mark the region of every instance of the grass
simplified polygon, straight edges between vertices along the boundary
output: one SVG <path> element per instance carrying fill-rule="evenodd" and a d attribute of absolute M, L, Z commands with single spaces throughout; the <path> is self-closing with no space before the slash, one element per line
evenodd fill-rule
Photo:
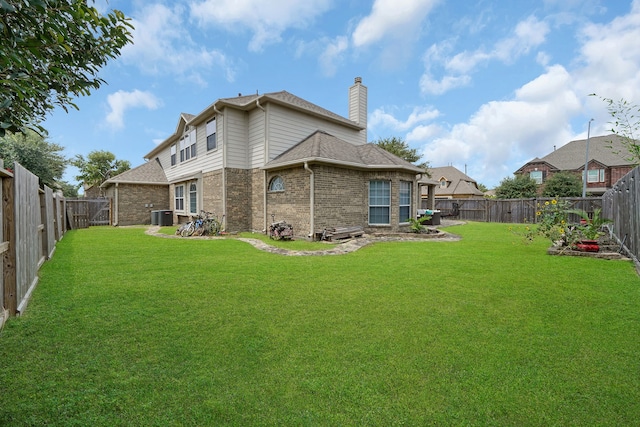
<path fill-rule="evenodd" d="M 203 240 L 163 239 L 145 235 L 143 229 L 94 228 L 69 232 L 59 244 L 54 257 L 41 268 L 41 281 L 24 316 L 9 321 L 0 335 L 0 425 L 118 426 L 213 425 L 634 425 L 640 417 L 640 282 L 630 262 L 547 256 L 543 240 L 525 246 L 505 225 L 474 223 L 449 229 L 464 238 L 457 242 L 396 242 L 370 245 L 346 256 L 288 257 L 262 252 L 236 239 Z"/>

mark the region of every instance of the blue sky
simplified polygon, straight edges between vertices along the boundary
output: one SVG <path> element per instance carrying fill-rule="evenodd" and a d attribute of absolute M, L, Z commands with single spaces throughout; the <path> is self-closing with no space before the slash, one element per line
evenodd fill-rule
<path fill-rule="evenodd" d="M 80 111 L 55 111 L 44 123 L 52 141 L 65 147 L 65 156 L 86 155 L 93 150 L 107 150 L 137 166 L 144 162 L 143 156 L 174 131 L 181 112 L 197 114 L 217 99 L 243 94 L 286 91 L 347 117 L 347 89 L 359 75 L 368 89 L 368 141 L 389 137 L 401 137 L 434 167 L 453 165 L 490 189 L 534 157 L 540 157 L 572 140 L 586 137 L 588 120 L 593 117 L 591 136 L 604 135 L 611 127 L 605 103 L 589 93 L 616 99 L 640 101 L 640 0 L 475 0 L 268 0 L 196 0 L 146 1 L 100 0 L 95 5 L 102 10 L 121 9 L 135 24 L 134 42 L 102 70 L 100 76 L 109 82 L 90 96 L 77 99 Z M 77 171 L 69 167 L 64 179 L 73 182 Z"/>

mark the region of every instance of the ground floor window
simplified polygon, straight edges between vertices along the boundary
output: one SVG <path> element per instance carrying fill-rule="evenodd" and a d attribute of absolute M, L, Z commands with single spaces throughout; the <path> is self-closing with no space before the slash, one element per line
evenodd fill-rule
<path fill-rule="evenodd" d="M 411 212 L 411 204 L 412 182 L 402 181 L 400 182 L 399 199 L 399 221 L 403 223 L 408 221 L 412 217 Z"/>
<path fill-rule="evenodd" d="M 175 210 L 178 211 L 184 211 L 184 185 L 179 185 L 175 186 Z"/>
<path fill-rule="evenodd" d="M 385 225 L 390 224 L 390 197 L 391 193 L 390 189 L 391 185 L 390 181 L 376 180 L 372 180 L 369 184 L 369 224 L 383 224 Z"/>
<path fill-rule="evenodd" d="M 605 180 L 605 170 L 603 169 L 592 169 L 588 170 L 588 175 L 587 182 L 591 183 L 600 182 L 604 182 Z"/>
<path fill-rule="evenodd" d="M 542 184 L 543 182 L 543 172 L 541 171 L 531 171 L 530 174 L 530 178 L 536 182 L 536 184 Z"/>
<path fill-rule="evenodd" d="M 197 186 L 195 182 L 190 183 L 189 192 L 189 199 L 190 213 L 195 214 L 197 214 Z"/>

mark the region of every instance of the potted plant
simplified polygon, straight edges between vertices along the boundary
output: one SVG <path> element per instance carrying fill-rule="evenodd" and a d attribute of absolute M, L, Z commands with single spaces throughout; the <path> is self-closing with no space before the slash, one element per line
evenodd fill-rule
<path fill-rule="evenodd" d="M 599 249 L 598 238 L 605 234 L 602 229 L 604 225 L 611 223 L 612 221 L 602 216 L 602 210 L 596 207 L 591 218 L 589 216 L 584 210 L 570 210 L 567 212 L 579 215 L 581 218 L 580 225 L 577 226 L 577 230 L 581 236 L 581 238 L 576 245 L 577 249 L 589 252 L 597 252 Z"/>

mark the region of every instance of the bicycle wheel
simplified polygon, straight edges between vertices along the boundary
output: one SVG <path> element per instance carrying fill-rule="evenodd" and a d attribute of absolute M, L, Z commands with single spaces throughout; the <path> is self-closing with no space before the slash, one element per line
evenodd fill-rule
<path fill-rule="evenodd" d="M 194 233 L 195 229 L 195 224 L 192 222 L 190 222 L 182 231 L 181 236 L 184 237 L 188 237 L 192 235 Z"/>
<path fill-rule="evenodd" d="M 213 236 L 218 235 L 220 230 L 220 225 L 219 223 L 216 219 L 210 218 L 207 225 L 207 230 L 208 234 Z"/>

